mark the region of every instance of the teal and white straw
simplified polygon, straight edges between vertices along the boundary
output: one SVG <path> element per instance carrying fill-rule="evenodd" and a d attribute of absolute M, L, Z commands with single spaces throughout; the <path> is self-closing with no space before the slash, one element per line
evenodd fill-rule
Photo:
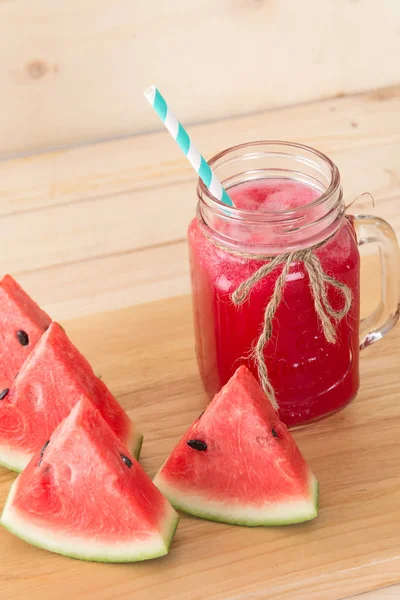
<path fill-rule="evenodd" d="M 151 105 L 171 135 L 177 143 L 205 185 L 209 190 L 213 196 L 228 206 L 233 206 L 233 202 L 219 180 L 211 169 L 206 161 L 194 145 L 185 129 L 171 111 L 162 95 L 156 87 L 152 85 L 145 90 L 144 95 Z"/>

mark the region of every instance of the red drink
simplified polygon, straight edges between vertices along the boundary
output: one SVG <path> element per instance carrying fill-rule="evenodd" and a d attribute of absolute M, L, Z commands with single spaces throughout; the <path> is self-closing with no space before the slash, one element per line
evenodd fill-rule
<path fill-rule="evenodd" d="M 343 215 L 340 186 L 336 190 L 336 201 L 327 206 L 329 198 L 313 206 L 313 202 L 324 193 L 324 186 L 308 177 L 296 180 L 289 177 L 266 177 L 262 170 L 260 178 L 228 185 L 228 191 L 237 209 L 247 209 L 239 218 L 230 218 L 221 207 L 210 209 L 210 202 L 201 200 L 198 216 L 189 226 L 189 235 L 197 355 L 201 376 L 210 398 L 227 382 L 239 365 L 244 364 L 257 376 L 257 367 L 249 355 L 260 333 L 265 307 L 273 292 L 276 280 L 282 270 L 282 265 L 255 285 L 246 303 L 236 307 L 231 300 L 231 293 L 265 262 L 228 252 L 234 248 L 238 252 L 272 254 L 322 243 L 315 251 L 325 272 L 350 288 L 353 300 L 349 313 L 336 325 L 337 343 L 329 343 L 326 339 L 316 312 L 308 278 L 303 263 L 293 263 L 286 281 L 283 296 L 273 320 L 273 332 L 264 353 L 270 381 L 276 393 L 281 418 L 289 427 L 311 422 L 340 409 L 356 396 L 359 385 L 359 255 L 354 227 Z M 330 287 L 327 294 L 335 310 L 343 306 L 343 296 Z M 283 228 L 283 220 L 287 222 L 293 209 L 300 225 Z M 251 211 L 262 221 L 252 220 Z M 266 228 L 263 212 L 269 222 Z"/>

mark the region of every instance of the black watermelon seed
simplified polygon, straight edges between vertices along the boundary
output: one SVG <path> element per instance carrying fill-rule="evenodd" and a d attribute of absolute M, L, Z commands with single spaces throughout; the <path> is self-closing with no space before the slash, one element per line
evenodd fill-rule
<path fill-rule="evenodd" d="M 2 390 L 0 394 L 0 400 L 3 400 L 7 395 L 9 391 L 9 388 L 6 388 Z"/>
<path fill-rule="evenodd" d="M 39 460 L 37 464 L 37 468 L 38 467 L 41 465 L 43 458 L 44 453 L 50 441 L 51 440 L 47 440 L 42 448 L 40 452 L 40 456 Z"/>
<path fill-rule="evenodd" d="M 128 457 L 122 454 L 120 454 L 122 461 L 129 467 L 127 468 L 131 468 L 133 463 L 132 462 Z"/>
<path fill-rule="evenodd" d="M 29 343 L 29 339 L 28 335 L 25 331 L 21 330 L 20 329 L 17 333 L 17 336 L 18 340 L 22 346 L 27 346 Z"/>
<path fill-rule="evenodd" d="M 47 440 L 42 449 L 41 448 L 40 456 L 44 456 L 43 455 L 47 447 L 50 442 L 50 440 Z"/>
<path fill-rule="evenodd" d="M 279 438 L 279 436 L 277 432 L 276 433 L 275 429 L 272 429 L 272 433 L 273 437 L 278 438 Z"/>
<path fill-rule="evenodd" d="M 187 445 L 193 449 L 199 451 L 206 451 L 207 449 L 207 445 L 204 441 L 195 439 L 194 439 L 187 441 Z"/>
<path fill-rule="evenodd" d="M 199 415 L 198 419 L 199 419 L 204 415 L 205 411 L 204 411 Z"/>

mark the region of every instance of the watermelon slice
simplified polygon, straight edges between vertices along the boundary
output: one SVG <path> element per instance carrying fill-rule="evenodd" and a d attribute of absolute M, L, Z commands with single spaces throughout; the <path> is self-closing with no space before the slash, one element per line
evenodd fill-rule
<path fill-rule="evenodd" d="M 70 414 L 56 429 L 50 439 L 13 483 L 1 519 L 2 525 L 19 537 L 30 543 L 48 550 L 81 559 L 105 562 L 130 562 L 162 556 L 167 553 L 179 519 L 178 515 L 148 477 L 138 462 L 130 455 L 94 406 L 88 399 L 82 399 L 75 405 Z"/>
<path fill-rule="evenodd" d="M 124 411 L 103 382 L 94 374 L 90 365 L 68 338 L 65 332 L 57 323 L 53 322 L 27 359 L 6 395 L 0 400 L 0 464 L 17 471 L 22 470 L 60 422 L 65 418 L 80 397 L 84 396 L 93 401 L 106 421 L 128 449 L 138 458 L 142 441 L 142 437 Z"/>
<path fill-rule="evenodd" d="M 0 392 L 9 387 L 20 368 L 44 332 L 50 325 L 51 319 L 25 292 L 15 280 L 9 275 L 5 275 L 0 282 L 0 347 L 1 351 L 0 366 Z"/>
<path fill-rule="evenodd" d="M 307 465 L 290 433 L 279 418 L 254 377 L 246 367 L 240 367 L 231 379 L 214 398 L 206 410 L 193 424 L 173 451 L 153 481 L 175 508 L 203 518 L 235 524 L 251 526 L 288 524 L 310 520 L 317 516 L 318 506 L 318 483 Z"/>

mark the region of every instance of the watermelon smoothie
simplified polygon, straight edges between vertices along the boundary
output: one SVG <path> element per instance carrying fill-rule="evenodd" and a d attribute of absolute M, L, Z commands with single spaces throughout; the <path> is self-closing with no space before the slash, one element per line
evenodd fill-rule
<path fill-rule="evenodd" d="M 257 283 L 244 304 L 235 307 L 231 299 L 232 292 L 266 262 L 251 258 L 251 253 L 271 256 L 320 244 L 315 251 L 326 273 L 349 287 L 352 293 L 352 303 L 349 313 L 339 322 L 335 323 L 337 340 L 334 344 L 327 341 L 316 313 L 308 278 L 303 263 L 292 263 L 285 285 L 282 299 L 273 318 L 273 332 L 264 352 L 269 379 L 275 391 L 279 407 L 279 416 L 289 426 L 298 426 L 314 421 L 342 408 L 356 396 L 359 385 L 359 254 L 355 232 L 351 222 L 345 217 L 340 184 L 334 165 L 328 160 L 325 172 L 320 165 L 326 158 L 317 153 L 315 173 L 310 167 L 301 173 L 286 157 L 285 168 L 276 161 L 271 169 L 263 167 L 259 155 L 256 170 L 247 164 L 253 157 L 246 159 L 246 173 L 242 166 L 243 157 L 236 151 L 237 160 L 226 160 L 225 154 L 219 155 L 228 166 L 222 178 L 235 207 L 229 210 L 211 199 L 204 188 L 199 187 L 198 217 L 191 222 L 188 234 L 190 253 L 197 358 L 204 386 L 210 398 L 227 382 L 239 365 L 244 364 L 257 376 L 257 368 L 250 354 L 262 328 L 265 307 L 272 295 L 276 280 L 282 270 L 282 265 Z M 338 311 L 343 305 L 343 296 L 331 287 L 327 293 L 332 306 Z"/>

